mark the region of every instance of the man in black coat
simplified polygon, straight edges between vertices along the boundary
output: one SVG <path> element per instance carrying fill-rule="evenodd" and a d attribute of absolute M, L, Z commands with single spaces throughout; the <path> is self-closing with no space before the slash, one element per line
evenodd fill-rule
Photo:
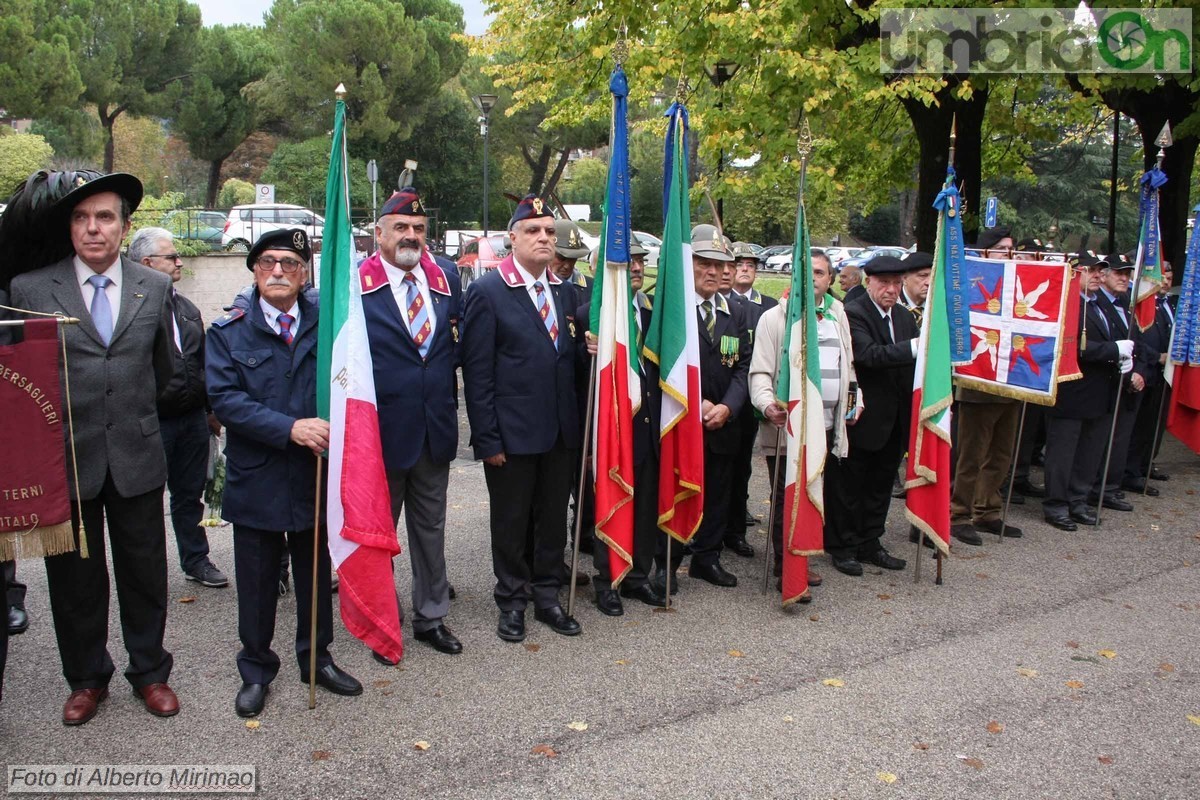
<path fill-rule="evenodd" d="M 1146 373 L 1144 396 L 1133 430 L 1122 485 L 1122 489 L 1151 496 L 1159 494 L 1157 489 L 1146 485 L 1146 478 L 1165 480 L 1170 477 L 1156 467 L 1149 473 L 1152 454 L 1160 445 L 1166 417 L 1165 410 L 1169 401 L 1170 388 L 1163 378 L 1163 371 L 1168 357 L 1174 319 L 1174 307 L 1168 294 L 1172 281 L 1172 269 L 1169 262 L 1164 262 L 1162 270 L 1164 281 L 1157 298 L 1155 320 L 1152 326 L 1142 334 L 1142 339 L 1148 349 L 1159 354 Z"/>
<path fill-rule="evenodd" d="M 867 276 L 865 294 L 845 306 L 853 344 L 854 362 L 864 406 L 863 415 L 849 431 L 849 454 L 843 463 L 842 506 L 847 509 L 846 519 L 836 539 L 826 539 L 826 547 L 835 568 L 847 575 L 862 576 L 864 561 L 892 571 L 905 568 L 906 561 L 891 556 L 882 545 L 893 483 L 901 460 L 908 445 L 918 329 L 913 315 L 899 303 L 904 273 L 910 268 L 898 258 L 880 255 L 863 265 Z"/>

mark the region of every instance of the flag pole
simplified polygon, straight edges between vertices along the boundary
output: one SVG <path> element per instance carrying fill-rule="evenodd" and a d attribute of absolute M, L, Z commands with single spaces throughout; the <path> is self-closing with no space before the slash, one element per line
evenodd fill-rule
<path fill-rule="evenodd" d="M 320 522 L 323 470 L 325 458 L 318 454 L 315 487 L 313 541 L 311 589 L 311 609 L 309 669 L 310 674 L 309 687 L 309 710 L 316 708 L 316 689 L 317 617 L 318 598 L 317 594 L 319 562 Z"/>
<path fill-rule="evenodd" d="M 763 578 L 762 593 L 768 593 L 772 561 L 773 535 L 776 512 L 776 500 L 781 469 L 786 463 L 786 451 L 781 459 L 780 452 L 783 441 L 783 427 L 777 429 L 775 443 L 775 467 L 773 471 L 771 483 L 770 502 L 767 524 L 767 539 L 765 549 L 765 561 L 763 571 Z"/>
<path fill-rule="evenodd" d="M 1013 494 L 1017 465 L 1019 458 L 1019 448 L 1026 420 L 1027 401 L 1022 401 L 1020 420 L 1015 436 L 1012 452 L 1012 460 L 1004 508 L 998 533 L 999 541 L 1003 542 L 1003 534 L 1010 508 Z"/>
<path fill-rule="evenodd" d="M 576 592 L 576 585 L 580 548 L 580 538 L 582 526 L 582 511 L 584 504 L 584 491 L 589 467 L 589 446 L 592 436 L 592 422 L 595 406 L 596 373 L 597 369 L 595 356 L 591 360 L 587 395 L 588 399 L 583 434 L 583 445 L 581 449 L 580 474 L 577 486 L 576 505 L 574 525 L 574 537 L 568 600 L 567 616 L 573 615 Z"/>
<path fill-rule="evenodd" d="M 1160 442 L 1160 433 L 1165 406 L 1168 387 L 1165 383 L 1164 378 L 1164 388 L 1160 395 L 1160 402 L 1152 435 L 1150 458 L 1149 462 L 1143 482 L 1143 496 L 1147 495 L 1152 472 L 1154 468 L 1154 463 L 1156 459 L 1158 446 Z"/>

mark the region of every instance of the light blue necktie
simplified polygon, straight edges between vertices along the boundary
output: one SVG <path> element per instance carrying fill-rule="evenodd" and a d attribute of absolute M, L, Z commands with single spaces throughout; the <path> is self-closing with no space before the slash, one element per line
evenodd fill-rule
<path fill-rule="evenodd" d="M 97 331 L 106 347 L 110 344 L 113 331 L 113 322 L 112 309 L 105 290 L 113 281 L 108 277 L 101 275 L 92 275 L 86 281 L 94 287 L 94 293 L 90 308 L 90 314 Z"/>

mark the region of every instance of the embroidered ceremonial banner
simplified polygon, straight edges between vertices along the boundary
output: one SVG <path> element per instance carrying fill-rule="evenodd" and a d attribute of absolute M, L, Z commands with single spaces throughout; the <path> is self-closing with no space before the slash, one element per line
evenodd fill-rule
<path fill-rule="evenodd" d="M 44 319 L 26 321 L 24 343 L 0 347 L 0 409 L 4 422 L 0 427 L 0 450 L 5 456 L 0 461 L 0 561 L 56 555 L 74 550 L 64 444 L 65 410 L 60 402 L 58 320 Z"/>
<path fill-rule="evenodd" d="M 1172 388 L 1167 424 L 1167 429 L 1194 452 L 1200 453 L 1200 225 L 1193 228 L 1186 255 L 1186 260 L 1180 284 L 1180 291 L 1175 311 L 1169 357 L 1164 373 L 1165 380 Z M 1200 211 L 1200 206 L 1193 210 Z"/>
<path fill-rule="evenodd" d="M 954 367 L 957 385 L 1044 405 L 1053 405 L 1056 397 L 1070 274 L 1069 265 L 1059 262 L 1028 262 L 967 257 L 964 272 L 970 312 L 971 362 Z"/>
<path fill-rule="evenodd" d="M 1059 365 L 1058 384 L 1079 379 L 1083 376 L 1078 360 L 1079 356 L 1082 306 L 1081 287 L 1082 273 L 1072 269 L 1065 306 L 1062 345 L 1060 349 L 1061 356 Z"/>

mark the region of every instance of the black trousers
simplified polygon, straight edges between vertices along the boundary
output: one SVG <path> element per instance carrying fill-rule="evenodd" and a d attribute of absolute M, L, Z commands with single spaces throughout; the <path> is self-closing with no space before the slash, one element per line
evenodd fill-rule
<path fill-rule="evenodd" d="M 658 454 L 651 448 L 643 464 L 635 465 L 634 484 L 634 522 L 633 563 L 622 584 L 632 589 L 647 584 L 659 540 L 665 536 L 657 526 L 658 468 Z M 593 553 L 595 568 L 599 576 L 598 588 L 610 588 L 613 578 L 609 562 L 609 548 L 597 537 L 595 541 Z"/>
<path fill-rule="evenodd" d="M 1046 407 L 1038 404 L 1025 403 L 1025 422 L 1018 446 L 1015 479 L 1017 483 L 1028 482 L 1034 453 L 1045 443 L 1045 428 L 1047 420 Z"/>
<path fill-rule="evenodd" d="M 566 513 L 577 452 L 566 447 L 560 436 L 552 449 L 544 453 L 528 455 L 508 455 L 503 466 L 483 465 L 490 501 L 490 519 L 493 565 L 497 582 L 493 594 L 500 610 L 524 610 L 531 599 L 538 609 L 559 605 L 558 592 L 561 585 L 563 554 L 566 543 Z"/>
<path fill-rule="evenodd" d="M 880 540 L 885 531 L 892 490 L 900 463 L 908 444 L 902 433 L 902 425 L 895 424 L 885 445 L 880 450 L 864 450 L 851 444 L 847 458 L 842 460 L 837 489 L 837 499 L 845 514 L 836 531 L 827 531 L 825 549 L 830 555 L 839 558 L 853 558 L 871 553 L 881 546 Z"/>
<path fill-rule="evenodd" d="M 7 660 L 8 644 L 8 628 L 6 617 L 0 625 L 0 701 L 3 697 L 3 690 L 4 674 Z M 14 562 L 5 562 L 5 569 L 0 569 L 0 591 L 7 593 L 8 588 L 7 577 L 8 570 L 7 565 Z"/>
<path fill-rule="evenodd" d="M 692 541 L 692 563 L 696 565 L 710 565 L 718 562 L 723 548 L 732 488 L 736 455 L 725 453 L 715 453 L 706 446 L 704 454 L 705 461 L 704 470 L 705 477 L 703 519 Z M 680 548 L 673 546 L 671 555 L 682 554 Z"/>
<path fill-rule="evenodd" d="M 1124 474 L 1124 479 L 1128 481 L 1147 477 L 1152 454 L 1157 452 L 1160 446 L 1165 428 L 1167 406 L 1170 401 L 1170 387 L 1161 380 L 1144 393 L 1131 436 Z"/>
<path fill-rule="evenodd" d="M 1125 473 L 1130 444 L 1144 396 L 1142 392 L 1122 392 L 1115 428 L 1112 434 L 1111 453 L 1108 460 L 1107 478 L 1104 482 L 1106 494 L 1119 488 Z M 1091 491 L 1091 497 L 1099 497 L 1104 461 L 1103 457 L 1097 466 Z M 1106 442 L 1108 439 L 1108 430 L 1103 435 Z"/>
<path fill-rule="evenodd" d="M 1086 420 L 1047 416 L 1046 456 L 1044 464 L 1046 496 L 1042 505 L 1045 516 L 1061 516 L 1071 512 L 1078 513 L 1088 510 L 1088 496 L 1092 490 L 1093 482 L 1103 465 L 1103 457 L 1110 430 L 1112 415 L 1106 414 L 1100 417 Z"/>
<path fill-rule="evenodd" d="M 6 588 L 3 595 L 6 599 L 7 607 L 15 607 L 24 610 L 24 604 L 27 586 L 19 581 L 16 575 L 16 561 L 10 561 L 0 562 L 0 569 L 3 573 L 6 584 Z"/>
<path fill-rule="evenodd" d="M 743 411 L 741 418 L 741 428 L 738 454 L 733 458 L 732 481 L 724 540 L 728 543 L 745 539 L 746 531 L 746 519 L 748 512 L 749 484 L 752 473 L 753 451 L 759 428 L 758 422 L 751 411 Z"/>
<path fill-rule="evenodd" d="M 832 454 L 833 442 L 833 432 L 827 429 L 826 436 L 827 453 L 823 474 L 823 487 L 822 497 L 825 508 L 825 518 L 823 534 L 827 549 L 830 536 L 838 539 L 843 522 L 844 512 L 842 508 L 839 483 L 841 479 L 842 461 Z M 766 456 L 765 460 L 767 465 L 770 485 L 776 487 L 774 503 L 773 522 L 771 532 L 774 564 L 782 565 L 785 496 L 784 475 L 780 475 L 776 486 L 776 470 L 784 467 L 785 454 L 778 456 Z M 786 438 L 782 441 L 786 446 Z"/>
<path fill-rule="evenodd" d="M 238 627 L 242 648 L 237 657 L 238 670 L 245 683 L 269 684 L 279 672 L 280 660 L 271 647 L 275 631 L 281 556 L 289 550 L 293 569 L 296 610 L 295 652 L 301 675 L 308 673 L 311 648 L 313 549 L 314 529 L 286 532 L 265 530 L 236 524 L 233 529 L 234 555 L 238 601 Z M 333 662 L 328 649 L 333 640 L 332 617 L 331 567 L 326 531 L 321 529 L 317 546 L 317 670 Z"/>
<path fill-rule="evenodd" d="M 81 516 L 85 528 L 90 557 L 83 560 L 77 551 L 45 558 L 52 614 L 64 675 L 72 690 L 107 687 L 115 668 L 107 648 L 109 611 L 109 577 L 105 554 L 105 523 L 106 519 L 124 643 L 130 660 L 124 675 L 135 688 L 167 681 L 173 664 L 172 655 L 163 648 L 167 606 L 165 527 L 162 509 L 162 488 L 129 498 L 118 495 L 111 476 L 107 476 L 99 495 L 73 510 L 72 524 Z"/>
<path fill-rule="evenodd" d="M 209 431 L 204 409 L 198 409 L 178 417 L 160 418 L 160 427 L 168 469 L 167 487 L 169 493 L 172 524 L 179 553 L 180 566 L 186 573 L 196 569 L 208 560 L 209 546 L 205 530 L 199 525 L 203 515 L 203 495 L 209 452 Z"/>

